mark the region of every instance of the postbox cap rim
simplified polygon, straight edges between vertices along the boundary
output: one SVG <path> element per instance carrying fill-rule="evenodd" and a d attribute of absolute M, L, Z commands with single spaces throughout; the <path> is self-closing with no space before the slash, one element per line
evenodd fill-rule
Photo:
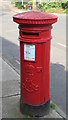
<path fill-rule="evenodd" d="M 30 11 L 28 12 L 20 13 L 13 16 L 13 21 L 18 23 L 19 24 L 52 24 L 56 22 L 57 22 L 57 18 L 58 18 L 56 15 L 48 13 L 41 12 L 35 11 Z"/>

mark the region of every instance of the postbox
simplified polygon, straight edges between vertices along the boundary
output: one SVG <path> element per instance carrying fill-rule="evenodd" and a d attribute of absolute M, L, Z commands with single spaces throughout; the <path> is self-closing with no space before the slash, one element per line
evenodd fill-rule
<path fill-rule="evenodd" d="M 40 12 L 34 11 L 29 11 L 31 12 L 26 12 L 18 14 L 17 13 L 14 17 L 13 15 L 13 21 L 19 24 L 19 31 L 20 49 L 20 59 L 21 77 L 21 96 L 20 105 L 20 109 L 22 112 L 23 113 L 33 116 L 42 116 L 46 114 L 49 109 L 50 105 L 50 92 L 49 87 L 50 81 L 49 83 L 50 77 L 50 51 L 51 35 L 52 24 L 56 22 L 57 22 L 57 16 L 56 16 L 52 14 Z"/>

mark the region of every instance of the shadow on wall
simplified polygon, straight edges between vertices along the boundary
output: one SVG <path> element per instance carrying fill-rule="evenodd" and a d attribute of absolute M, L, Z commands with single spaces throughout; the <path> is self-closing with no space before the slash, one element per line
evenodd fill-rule
<path fill-rule="evenodd" d="M 66 85 L 66 72 L 65 68 L 62 64 L 56 63 L 55 64 L 51 63 L 50 70 L 50 92 L 51 98 L 62 110 L 66 113 L 66 86 L 67 88 L 68 90 L 68 83 L 67 86 Z M 13 43 L 8 40 L 7 40 L 4 38 L 0 37 L 0 41 L 2 38 L 2 58 L 10 65 L 20 74 L 20 63 L 19 65 L 20 57 L 19 46 L 17 46 L 17 45 Z M 67 102 L 68 100 L 68 95 L 67 97 Z M 1 48 L 1 43 L 0 46 Z M 0 53 L 1 55 L 1 50 Z M 68 76 L 68 71 L 67 74 Z"/>

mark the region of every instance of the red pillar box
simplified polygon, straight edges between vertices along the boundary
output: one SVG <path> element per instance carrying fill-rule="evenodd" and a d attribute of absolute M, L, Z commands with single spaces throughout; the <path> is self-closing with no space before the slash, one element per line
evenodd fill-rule
<path fill-rule="evenodd" d="M 52 24 L 56 22 L 57 22 L 57 16 L 56 16 L 52 14 L 45 13 L 39 12 L 27 12 L 23 13 L 17 14 L 13 17 L 13 21 L 19 24 L 19 31 L 20 49 L 20 58 L 21 76 L 21 98 L 20 107 L 22 112 L 33 116 L 41 116 L 45 114 L 45 112 L 49 110 L 50 102 L 49 88 L 50 70 L 50 42 L 52 37 L 51 36 L 51 32 Z"/>

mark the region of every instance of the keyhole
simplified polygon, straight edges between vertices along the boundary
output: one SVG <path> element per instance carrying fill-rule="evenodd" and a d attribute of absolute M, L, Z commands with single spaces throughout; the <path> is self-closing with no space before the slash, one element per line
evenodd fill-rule
<path fill-rule="evenodd" d="M 42 72 L 42 69 L 39 71 Z"/>

